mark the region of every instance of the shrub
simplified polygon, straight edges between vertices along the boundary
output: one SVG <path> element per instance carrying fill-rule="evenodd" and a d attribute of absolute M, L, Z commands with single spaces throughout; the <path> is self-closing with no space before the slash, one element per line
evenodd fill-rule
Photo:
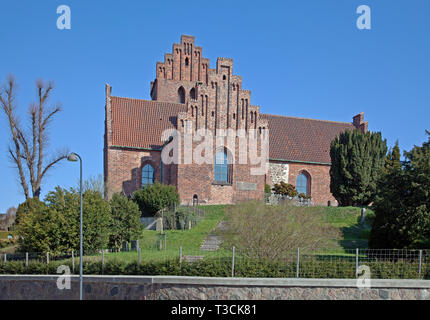
<path fill-rule="evenodd" d="M 275 194 L 283 195 L 284 196 L 288 196 L 294 198 L 298 193 L 293 185 L 285 183 L 286 182 L 281 181 L 280 183 L 274 185 L 273 190 Z"/>
<path fill-rule="evenodd" d="M 39 200 L 40 199 L 36 197 L 34 198 L 30 198 L 25 201 L 18 206 L 15 216 L 15 225 L 19 224 L 20 220 L 28 214 L 34 213 L 43 212 L 47 209 L 47 207 L 45 203 Z"/>
<path fill-rule="evenodd" d="M 107 260 L 103 270 L 101 261 L 84 261 L 83 268 L 84 274 L 125 275 L 171 275 L 217 277 L 231 277 L 231 258 L 225 258 L 209 258 L 196 262 L 185 262 L 179 263 L 179 259 L 173 259 L 155 262 L 145 262 L 140 265 L 136 262 L 129 263 L 119 260 Z M 352 279 L 356 278 L 355 269 L 355 258 L 347 257 L 327 260 L 327 256 L 303 256 L 299 264 L 300 277 L 309 278 L 337 278 Z M 265 259 L 247 258 L 238 256 L 235 262 L 235 276 L 240 277 L 289 278 L 296 276 L 296 261 L 286 261 L 279 259 L 271 260 Z M 419 279 L 417 261 L 402 260 L 390 261 L 381 261 L 372 259 L 365 264 L 371 269 L 371 279 Z M 37 262 L 31 261 L 27 268 L 23 261 L 10 261 L 5 263 L 0 261 L 0 274 L 55 274 L 59 265 L 67 265 L 72 270 L 70 261 L 65 262 L 55 261 L 48 265 L 44 262 Z M 430 266 L 429 262 L 423 262 L 421 278 L 430 279 Z M 75 265 L 75 273 L 79 272 Z"/>
<path fill-rule="evenodd" d="M 311 212 L 305 208 L 286 204 L 269 206 L 261 201 L 249 201 L 237 204 L 233 206 L 229 206 L 226 211 L 226 220 L 227 230 L 224 236 L 224 244 L 230 246 L 234 245 L 239 249 L 251 249 L 258 258 L 268 258 L 273 259 L 279 257 L 286 251 L 298 248 L 313 250 L 330 247 L 331 240 L 338 237 L 338 231 L 333 227 L 323 222 L 324 215 L 316 211 Z"/>
<path fill-rule="evenodd" d="M 164 228 L 172 230 L 181 229 L 182 227 L 182 223 L 184 223 L 184 229 L 190 224 L 195 225 L 197 222 L 199 217 L 197 212 L 193 208 L 187 207 L 176 207 L 173 209 L 161 210 L 155 215 L 158 217 L 162 217 L 164 220 Z"/>
<path fill-rule="evenodd" d="M 305 193 L 301 193 L 296 196 L 300 199 L 305 200 L 310 200 L 311 198 L 311 196 L 309 195 L 303 194 Z"/>
<path fill-rule="evenodd" d="M 129 242 L 133 239 L 137 239 L 141 232 L 140 213 L 138 205 L 124 196 L 119 194 L 113 194 L 110 204 L 112 215 L 110 230 L 111 233 L 109 243 L 110 248 L 119 249 L 124 240 Z"/>
<path fill-rule="evenodd" d="M 148 217 L 152 217 L 160 210 L 167 207 L 172 206 L 179 203 L 179 195 L 177 191 L 175 186 L 170 185 L 166 185 L 156 182 L 152 185 L 148 185 L 141 189 L 133 193 L 132 200 L 138 205 L 142 215 Z"/>
<path fill-rule="evenodd" d="M 361 235 L 360 235 L 362 239 L 369 239 L 370 233 L 370 229 L 366 229 L 361 231 Z"/>
<path fill-rule="evenodd" d="M 57 187 L 45 197 L 45 203 L 39 204 L 37 210 L 29 211 L 20 217 L 20 221 L 16 228 L 19 238 L 18 242 L 20 251 L 35 252 L 46 252 L 57 253 L 69 251 L 73 249 L 78 251 L 79 245 L 80 197 L 78 192 L 72 188 L 68 190 Z M 105 248 L 108 242 L 111 214 L 109 203 L 104 200 L 100 192 L 90 190 L 85 192 L 83 196 L 84 220 L 83 228 L 84 236 L 84 247 L 87 252 L 92 252 L 98 249 Z"/>

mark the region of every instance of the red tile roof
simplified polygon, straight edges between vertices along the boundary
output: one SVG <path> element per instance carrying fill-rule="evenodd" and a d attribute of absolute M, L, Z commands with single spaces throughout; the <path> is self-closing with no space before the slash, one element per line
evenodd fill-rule
<path fill-rule="evenodd" d="M 140 148 L 156 148 L 161 147 L 162 143 L 161 138 L 162 133 L 165 129 L 172 128 L 176 128 L 177 122 L 177 113 L 186 111 L 186 105 L 155 101 L 126 98 L 111 96 L 112 123 L 112 145 L 117 146 Z"/>
<path fill-rule="evenodd" d="M 331 141 L 341 132 L 347 129 L 353 130 L 355 128 L 352 123 L 330 121 L 281 116 L 268 114 L 260 114 L 261 117 L 268 120 L 269 134 L 269 153 L 271 159 L 277 159 L 308 162 L 327 163 L 331 162 L 329 151 Z"/>
<path fill-rule="evenodd" d="M 325 163 L 330 163 L 330 142 L 342 131 L 355 128 L 352 123 L 307 119 L 266 114 L 261 114 L 262 118 L 268 120 L 270 144 L 270 158 L 294 161 Z M 155 101 L 126 98 L 111 96 L 112 121 L 112 145 L 116 146 L 136 148 L 147 148 L 156 149 L 162 145 L 161 136 L 163 130 L 177 127 L 177 113 L 186 111 L 186 105 Z"/>

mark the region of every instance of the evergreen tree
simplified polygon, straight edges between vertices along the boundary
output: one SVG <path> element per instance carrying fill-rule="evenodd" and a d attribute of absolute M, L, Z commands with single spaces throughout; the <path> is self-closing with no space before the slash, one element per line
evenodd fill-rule
<path fill-rule="evenodd" d="M 416 146 L 409 152 L 404 153 L 406 159 L 401 166 L 393 165 L 386 168 L 378 184 L 378 197 L 375 203 L 375 220 L 373 224 L 369 240 L 369 247 L 374 248 L 413 248 L 428 247 L 430 244 L 430 136 L 429 141 L 424 143 L 421 147 Z"/>
<path fill-rule="evenodd" d="M 175 186 L 162 184 L 156 181 L 153 185 L 149 185 L 145 186 L 141 189 L 134 192 L 131 199 L 133 201 L 139 206 L 139 209 L 143 216 L 149 217 L 153 217 L 160 210 L 167 207 L 172 206 L 180 202 L 179 195 Z"/>
<path fill-rule="evenodd" d="M 136 240 L 140 236 L 141 228 L 141 224 L 140 219 L 141 213 L 137 204 L 130 200 L 125 196 L 118 194 L 114 194 L 110 202 L 112 213 L 111 228 L 111 234 L 109 243 L 111 248 L 119 249 L 123 241 L 127 241 Z"/>
<path fill-rule="evenodd" d="M 330 190 L 341 206 L 361 206 L 370 204 L 375 199 L 376 193 L 377 182 L 385 163 L 387 150 L 386 140 L 383 140 L 380 132 L 375 133 L 369 132 L 363 133 L 358 130 L 347 130 L 334 139 L 331 144 L 330 150 L 331 162 L 330 175 L 331 179 L 330 184 Z"/>
<path fill-rule="evenodd" d="M 401 164 L 400 157 L 401 157 L 400 153 L 400 149 L 398 144 L 398 140 L 397 140 L 394 147 L 391 150 L 391 147 L 387 155 L 384 167 L 387 170 L 391 168 L 401 168 Z"/>

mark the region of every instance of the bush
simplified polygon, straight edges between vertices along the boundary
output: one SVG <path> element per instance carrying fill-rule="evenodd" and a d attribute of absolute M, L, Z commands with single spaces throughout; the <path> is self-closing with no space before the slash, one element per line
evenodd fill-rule
<path fill-rule="evenodd" d="M 20 220 L 24 217 L 29 214 L 41 212 L 44 212 L 47 208 L 46 204 L 43 202 L 39 200 L 40 199 L 36 197 L 34 198 L 30 198 L 25 201 L 18 206 L 15 217 L 15 225 L 19 224 Z"/>
<path fill-rule="evenodd" d="M 164 220 L 164 229 L 176 230 L 182 228 L 182 223 L 184 223 L 184 228 L 188 228 L 189 222 L 193 225 L 197 224 L 198 219 L 199 217 L 197 212 L 193 208 L 187 207 L 175 207 L 175 209 L 161 210 L 156 214 L 156 217 L 162 217 Z"/>
<path fill-rule="evenodd" d="M 298 193 L 293 185 L 285 183 L 286 182 L 281 181 L 280 183 L 274 185 L 273 189 L 274 193 L 279 195 L 288 196 L 292 198 L 296 197 Z"/>
<path fill-rule="evenodd" d="M 109 247 L 112 248 L 119 249 L 124 241 L 130 242 L 133 239 L 137 239 L 141 232 L 141 225 L 140 218 L 141 214 L 138 205 L 124 196 L 119 194 L 114 194 L 110 201 L 110 205 L 112 214 L 111 224 L 110 229 L 111 233 L 109 241 Z"/>
<path fill-rule="evenodd" d="M 363 239 L 369 239 L 370 233 L 370 229 L 364 229 L 366 230 L 362 230 L 361 233 L 360 237 Z"/>
<path fill-rule="evenodd" d="M 24 215 L 20 216 L 20 220 L 16 228 L 19 238 L 18 242 L 20 251 L 25 252 L 48 252 L 54 253 L 66 252 L 79 249 L 80 201 L 80 196 L 78 192 L 72 188 L 68 190 L 57 187 L 45 197 L 45 203 L 39 204 L 36 210 L 28 210 Z M 83 194 L 83 208 L 84 222 L 83 227 L 84 239 L 84 247 L 87 252 L 92 252 L 98 249 L 106 248 L 108 242 L 111 213 L 110 207 L 108 202 L 104 200 L 100 192 L 89 190 Z"/>
<path fill-rule="evenodd" d="M 101 275 L 168 275 L 196 276 L 209 277 L 231 277 L 231 258 L 208 258 L 197 262 L 181 262 L 177 259 L 155 262 L 145 262 L 140 265 L 136 262 L 127 263 L 116 259 L 107 261 L 103 269 L 101 261 L 84 261 L 83 268 L 84 274 Z M 355 279 L 355 257 L 346 257 L 327 260 L 327 256 L 303 256 L 300 262 L 300 277 L 307 278 L 334 278 Z M 296 261 L 290 261 L 247 258 L 238 256 L 235 262 L 235 277 L 287 278 L 296 277 Z M 390 261 L 380 261 L 373 259 L 365 263 L 371 269 L 371 279 L 419 279 L 417 261 L 404 260 Z M 44 262 L 30 262 L 27 268 L 23 261 L 11 261 L 6 263 L 0 261 L 0 274 L 55 274 L 59 265 L 67 265 L 72 270 L 70 261 L 66 262 L 55 261 L 48 265 Z M 430 279 L 430 264 L 425 261 L 422 265 L 422 279 Z M 77 265 L 74 273 L 78 272 Z"/>
<path fill-rule="evenodd" d="M 149 185 L 133 193 L 132 199 L 139 207 L 139 209 L 143 216 L 148 217 L 152 217 L 160 210 L 167 207 L 172 206 L 179 203 L 179 195 L 177 191 L 175 186 L 170 185 L 166 185 L 156 182 L 152 185 Z"/>
<path fill-rule="evenodd" d="M 300 199 L 305 200 L 310 200 L 312 197 L 309 195 L 303 194 L 305 193 L 301 193 L 296 196 Z"/>
<path fill-rule="evenodd" d="M 333 227 L 324 222 L 324 215 L 317 211 L 310 211 L 303 207 L 298 207 L 286 204 L 269 206 L 260 201 L 249 201 L 237 204 L 233 206 L 229 206 L 226 211 L 226 220 L 227 230 L 224 236 L 224 244 L 231 247 L 233 244 L 239 249 L 253 250 L 258 258 L 277 258 L 289 250 L 294 250 L 299 247 L 303 249 L 315 250 L 329 247 L 333 239 L 339 236 L 338 231 Z"/>

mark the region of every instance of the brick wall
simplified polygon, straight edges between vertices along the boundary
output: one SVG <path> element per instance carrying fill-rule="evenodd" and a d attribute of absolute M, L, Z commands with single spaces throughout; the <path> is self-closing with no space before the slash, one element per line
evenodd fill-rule
<path fill-rule="evenodd" d="M 267 119 L 260 117 L 260 107 L 251 105 L 251 91 L 242 89 L 242 77 L 233 74 L 233 60 L 229 58 L 218 58 L 215 69 L 210 68 L 209 59 L 203 58 L 201 47 L 195 46 L 193 36 L 182 36 L 179 44 L 173 44 L 173 51 L 164 55 L 164 62 L 156 62 L 156 79 L 151 84 L 151 96 L 153 100 L 175 103 L 185 103 L 187 112 L 180 112 L 177 116 L 177 129 L 182 136 L 187 128 L 194 133 L 200 129 L 210 130 L 213 135 L 219 135 L 222 130 L 250 129 L 269 128 Z M 309 191 L 315 204 L 326 205 L 329 200 L 335 205 L 335 201 L 329 190 L 330 178 L 328 165 L 290 163 L 274 161 L 270 166 L 272 172 L 265 175 L 253 176 L 250 172 L 251 165 L 235 164 L 232 168 L 231 185 L 214 185 L 214 164 L 183 164 L 163 166 L 163 182 L 177 186 L 182 203 L 189 203 L 196 194 L 202 203 L 230 203 L 247 199 L 262 199 L 265 182 L 272 184 L 278 182 L 287 176 L 289 183 L 295 185 L 297 177 L 303 170 L 308 173 L 311 182 Z M 110 101 L 111 87 L 106 85 L 106 109 L 104 163 L 105 181 L 110 193 L 123 191 L 128 195 L 141 187 L 141 168 L 144 161 L 149 161 L 155 170 L 155 180 L 160 181 L 160 151 L 112 147 L 112 134 Z M 365 129 L 368 123 L 364 121 L 364 114 L 360 114 L 353 118 L 355 127 Z M 234 151 L 230 150 L 237 158 L 239 154 L 237 142 Z M 199 143 L 193 143 L 193 148 Z M 218 150 L 212 149 L 213 154 Z M 258 146 L 257 153 L 261 153 Z M 179 92 L 183 92 L 183 98 Z"/>
<path fill-rule="evenodd" d="M 282 180 L 295 186 L 296 186 L 297 178 L 300 173 L 305 172 L 310 178 L 308 181 L 308 191 L 312 198 L 312 203 L 320 205 L 327 205 L 329 200 L 333 206 L 338 204 L 330 191 L 330 165 L 299 163 L 274 161 L 269 164 L 273 170 L 268 174 L 267 183 L 271 185 L 278 183 Z M 288 181 L 286 181 L 282 178 L 287 170 L 286 167 L 288 167 Z"/>
<path fill-rule="evenodd" d="M 147 163 L 151 164 L 155 170 L 154 174 L 157 181 L 160 179 L 160 172 L 159 168 L 160 160 L 160 151 L 139 151 L 131 149 L 126 149 L 111 147 L 107 148 L 105 166 L 105 179 L 107 187 L 107 194 L 109 198 L 114 193 L 123 192 L 127 195 L 131 195 L 135 191 L 141 188 L 142 178 L 142 167 Z"/>

